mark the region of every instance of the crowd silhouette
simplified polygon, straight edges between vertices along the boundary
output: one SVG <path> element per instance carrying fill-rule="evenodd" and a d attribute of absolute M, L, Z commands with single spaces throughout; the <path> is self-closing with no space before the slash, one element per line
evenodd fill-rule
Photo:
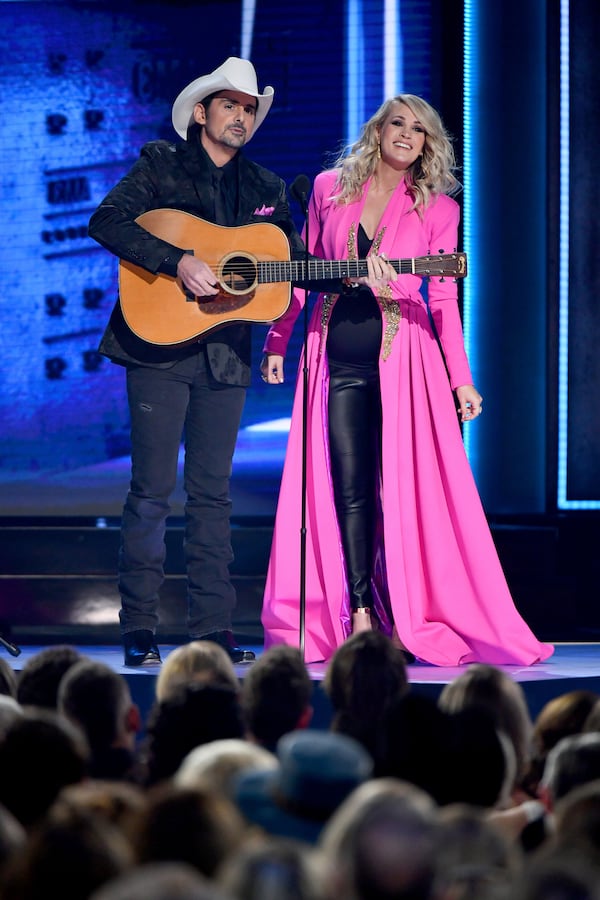
<path fill-rule="evenodd" d="M 268 647 L 239 681 L 224 649 L 208 642 L 191 642 L 167 655 L 156 683 L 154 701 L 145 719 L 132 698 L 126 677 L 70 646 L 55 646 L 39 651 L 17 672 L 0 659 L 0 900 L 35 900 L 51 896 L 71 900 L 400 900 L 600 900 L 600 696 L 591 690 L 568 691 L 551 700 L 532 718 L 522 688 L 504 669 L 480 663 L 465 668 L 435 699 L 412 686 L 403 653 L 382 632 L 357 632 L 339 647 L 329 663 L 321 688 L 332 706 L 328 725 L 316 728 L 313 716 L 314 688 L 299 650 L 285 646 Z"/>

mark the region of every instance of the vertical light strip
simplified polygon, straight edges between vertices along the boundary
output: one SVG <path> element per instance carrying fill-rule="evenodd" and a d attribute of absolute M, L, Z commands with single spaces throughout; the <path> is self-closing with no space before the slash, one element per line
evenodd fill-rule
<path fill-rule="evenodd" d="M 362 16 L 363 5 L 362 0 L 347 0 L 347 21 L 346 44 L 347 75 L 346 80 L 347 85 L 346 102 L 346 143 L 355 141 L 364 120 L 364 50 Z"/>
<path fill-rule="evenodd" d="M 255 17 L 256 0 L 242 0 L 241 46 L 241 58 L 247 59 L 251 59 L 253 37 Z"/>
<path fill-rule="evenodd" d="M 383 36 L 384 64 L 384 74 L 383 95 L 382 102 L 402 91 L 403 55 L 400 21 L 400 0 L 385 0 L 384 13 L 384 32 Z"/>
<path fill-rule="evenodd" d="M 476 332 L 476 299 L 478 295 L 478 271 L 475 248 L 475 240 L 477 231 L 476 188 L 478 181 L 478 159 L 475 150 L 478 138 L 476 131 L 479 120 L 478 88 L 479 76 L 478 45 L 478 0 L 464 0 L 464 72 L 463 77 L 464 107 L 463 210 L 463 248 L 467 254 L 468 274 L 463 283 L 463 326 L 466 350 L 473 374 L 474 382 L 478 383 L 477 341 L 473 339 Z M 471 466 L 476 467 L 476 450 L 473 432 L 468 426 L 463 429 L 464 444 Z"/>
<path fill-rule="evenodd" d="M 569 63 L 569 0 L 561 0 L 560 15 L 560 186 L 559 209 L 559 306 L 558 389 L 558 465 L 557 504 L 559 509 L 576 508 L 597 508 L 599 504 L 593 501 L 568 501 L 567 495 L 568 429 L 568 353 L 569 309 L 569 208 L 570 122 Z"/>

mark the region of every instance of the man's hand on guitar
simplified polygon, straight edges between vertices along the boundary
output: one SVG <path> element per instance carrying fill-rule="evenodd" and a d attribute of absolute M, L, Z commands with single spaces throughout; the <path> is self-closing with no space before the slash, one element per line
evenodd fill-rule
<path fill-rule="evenodd" d="M 185 253 L 179 262 L 177 268 L 177 273 L 185 288 L 194 296 L 209 297 L 215 296 L 219 291 L 219 286 L 215 274 L 212 270 L 206 263 L 189 253 Z"/>
<path fill-rule="evenodd" d="M 261 377 L 266 383 L 273 384 L 283 383 L 284 379 L 284 356 L 273 354 L 265 354 L 262 359 L 260 365 Z"/>

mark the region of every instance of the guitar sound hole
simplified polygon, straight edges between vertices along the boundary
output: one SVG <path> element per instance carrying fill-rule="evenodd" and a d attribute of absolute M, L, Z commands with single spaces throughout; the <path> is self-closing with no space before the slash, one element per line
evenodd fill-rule
<path fill-rule="evenodd" d="M 256 286 L 257 278 L 257 273 L 256 266 L 250 258 L 240 255 L 228 258 L 222 266 L 221 279 L 222 284 L 226 286 L 229 291 L 236 294 L 245 294 L 251 290 Z"/>

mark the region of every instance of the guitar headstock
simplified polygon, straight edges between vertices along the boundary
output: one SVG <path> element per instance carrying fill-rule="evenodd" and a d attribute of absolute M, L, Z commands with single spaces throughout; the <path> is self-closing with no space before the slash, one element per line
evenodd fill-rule
<path fill-rule="evenodd" d="M 462 278 L 467 275 L 467 257 L 465 252 L 455 252 L 454 253 L 431 255 L 415 259 L 415 274 L 422 275 L 426 277 L 445 277 Z"/>

